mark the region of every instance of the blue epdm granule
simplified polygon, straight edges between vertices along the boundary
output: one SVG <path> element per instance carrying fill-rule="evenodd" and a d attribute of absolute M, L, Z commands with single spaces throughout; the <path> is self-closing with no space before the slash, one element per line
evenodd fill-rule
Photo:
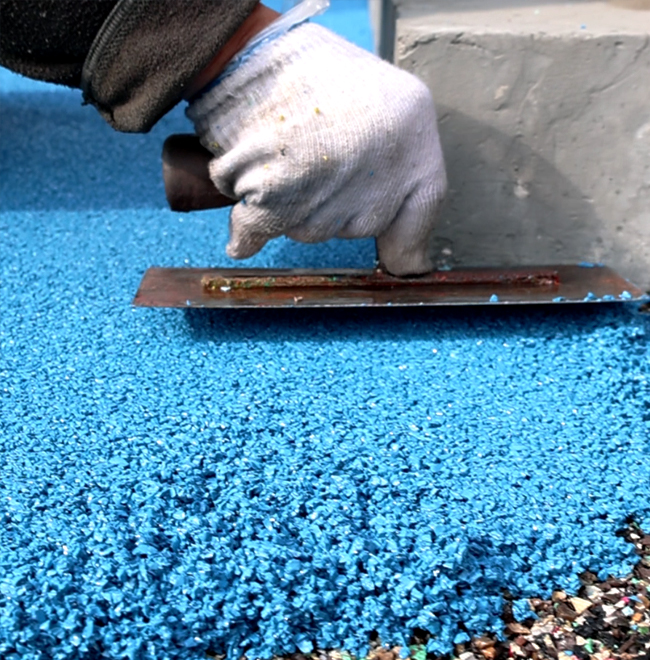
<path fill-rule="evenodd" d="M 445 652 L 469 634 L 500 630 L 503 590 L 513 593 L 517 616 L 526 615 L 526 597 L 548 595 L 552 588 L 576 589 L 581 571 L 624 575 L 634 563 L 633 547 L 615 534 L 631 517 L 647 529 L 650 522 L 650 358 L 648 318 L 629 305 L 612 308 L 463 311 L 389 310 L 262 312 L 221 312 L 131 309 L 130 300 L 149 265 L 233 265 L 223 255 L 227 237 L 226 211 L 179 215 L 166 210 L 160 174 L 160 149 L 165 135 L 189 130 L 179 109 L 146 136 L 115 135 L 72 91 L 32 83 L 1 71 L 0 76 L 0 560 L 0 657 L 4 660 L 107 658 L 194 660 L 212 653 L 264 658 L 316 645 L 364 654 L 371 630 L 387 643 L 405 645 L 415 626 L 432 632 L 429 650 Z M 277 240 L 247 264 L 254 266 L 369 266 L 375 257 L 372 240 L 308 246 Z M 330 19 L 345 25 L 343 8 L 358 5 L 347 0 L 336 3 Z"/>

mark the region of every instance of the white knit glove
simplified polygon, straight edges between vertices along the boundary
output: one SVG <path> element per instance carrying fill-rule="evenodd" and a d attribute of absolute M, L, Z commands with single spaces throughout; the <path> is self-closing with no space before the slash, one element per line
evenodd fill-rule
<path fill-rule="evenodd" d="M 232 209 L 227 254 L 239 260 L 254 255 L 271 239 L 283 235 L 300 242 L 321 242 L 334 238 L 376 237 L 380 265 L 394 275 L 420 274 L 432 270 L 429 239 L 447 184 L 432 98 L 426 86 L 415 77 L 383 61 L 316 24 L 303 24 L 258 49 L 231 73 L 189 106 L 187 113 L 203 143 L 215 156 L 210 165 L 210 177 L 219 191 L 239 201 Z"/>

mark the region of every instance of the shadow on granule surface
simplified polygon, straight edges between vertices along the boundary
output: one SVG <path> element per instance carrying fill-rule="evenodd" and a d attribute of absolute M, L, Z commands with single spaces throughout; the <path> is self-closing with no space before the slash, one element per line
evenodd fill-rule
<path fill-rule="evenodd" d="M 452 307 L 431 309 L 421 308 L 383 309 L 379 308 L 248 310 L 221 310 L 189 309 L 182 312 L 192 337 L 197 341 L 226 340 L 230 342 L 247 341 L 254 336 L 268 341 L 305 340 L 313 338 L 315 332 L 325 332 L 330 340 L 363 340 L 386 341 L 424 339 L 434 335 L 442 340 L 461 339 L 469 331 L 478 339 L 492 336 L 500 331 L 507 333 L 512 323 L 531 340 L 548 341 L 563 337 L 586 335 L 606 327 L 613 329 L 620 327 L 620 318 L 645 320 L 645 315 L 627 311 L 621 311 L 617 304 L 602 303 L 598 305 L 563 305 L 553 304 L 521 307 L 485 306 L 470 308 Z M 649 341 L 644 332 L 637 332 L 631 339 L 630 349 L 642 355 L 646 352 Z"/>

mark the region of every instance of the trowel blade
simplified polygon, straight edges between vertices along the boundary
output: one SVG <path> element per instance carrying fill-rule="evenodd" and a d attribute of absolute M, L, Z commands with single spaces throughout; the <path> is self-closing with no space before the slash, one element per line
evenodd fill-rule
<path fill-rule="evenodd" d="M 562 304 L 643 301 L 649 299 L 645 292 L 606 266 L 588 265 L 556 265 L 543 267 L 481 268 L 434 272 L 418 278 L 397 278 L 375 270 L 341 269 L 212 269 L 190 268 L 149 268 L 132 303 L 136 306 L 174 308 L 273 308 L 404 307 L 447 306 Z"/>

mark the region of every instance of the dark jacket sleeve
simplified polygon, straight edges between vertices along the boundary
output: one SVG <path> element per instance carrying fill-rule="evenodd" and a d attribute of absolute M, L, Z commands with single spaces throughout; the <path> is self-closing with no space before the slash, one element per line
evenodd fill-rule
<path fill-rule="evenodd" d="M 0 0 L 0 65 L 31 78 L 74 87 L 80 87 L 82 68 L 87 54 L 102 25 L 116 4 L 116 0 Z"/>
<path fill-rule="evenodd" d="M 235 32 L 260 0 L 0 0 L 0 64 L 29 77 L 81 88 L 86 102 L 93 104 L 114 129 L 126 132 L 146 132 L 181 99 L 185 87 L 209 62 Z"/>

